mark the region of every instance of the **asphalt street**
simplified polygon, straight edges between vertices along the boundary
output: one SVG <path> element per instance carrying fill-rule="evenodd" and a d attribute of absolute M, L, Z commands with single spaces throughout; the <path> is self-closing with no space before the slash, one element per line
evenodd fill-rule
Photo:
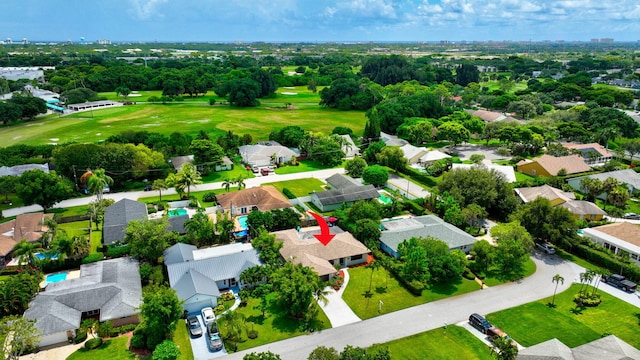
<path fill-rule="evenodd" d="M 225 356 L 227 360 L 241 359 L 247 353 L 269 351 L 279 354 L 283 360 L 292 360 L 305 359 L 312 350 L 319 346 L 333 347 L 340 350 L 347 345 L 367 347 L 377 343 L 383 343 L 448 325 L 464 322 L 471 313 L 487 314 L 544 298 L 552 295 L 556 284 L 551 281 L 554 275 L 559 274 L 568 280 L 558 286 L 558 292 L 566 290 L 578 275 L 580 268 L 569 262 L 556 256 L 547 256 L 535 252 L 533 259 L 537 267 L 536 272 L 525 279 L 409 308 L 352 324 L 325 330 L 312 334 L 288 339 Z"/>

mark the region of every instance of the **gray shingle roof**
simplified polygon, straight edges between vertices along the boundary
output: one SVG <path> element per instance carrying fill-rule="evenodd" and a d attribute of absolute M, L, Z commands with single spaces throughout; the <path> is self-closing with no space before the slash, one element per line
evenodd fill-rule
<path fill-rule="evenodd" d="M 640 175 L 631 169 L 623 169 L 625 170 L 620 170 L 590 175 L 582 177 L 578 177 L 571 180 L 577 180 L 579 185 L 579 181 L 585 177 L 593 179 L 598 179 L 603 181 L 610 177 L 617 179 L 621 183 L 625 183 L 632 186 L 636 189 L 640 189 Z"/>
<path fill-rule="evenodd" d="M 180 262 L 191 261 L 194 259 L 193 255 L 193 251 L 197 250 L 197 247 L 193 245 L 182 243 L 177 243 L 164 251 L 164 261 L 165 265 L 169 265 Z"/>
<path fill-rule="evenodd" d="M 175 263 L 167 265 L 167 271 L 169 278 L 170 286 L 175 289 L 177 284 L 182 281 L 184 275 L 193 271 L 201 275 L 209 281 L 207 282 L 198 275 L 191 275 L 191 279 L 185 283 L 180 283 L 179 286 L 181 293 L 179 296 L 183 301 L 197 294 L 189 291 L 197 291 L 206 283 L 209 288 L 215 285 L 215 282 L 238 277 L 241 272 L 248 268 L 262 264 L 259 257 L 257 250 L 253 250 L 234 253 L 221 256 L 196 260 Z M 188 285 L 190 281 L 194 286 Z"/>
<path fill-rule="evenodd" d="M 519 351 L 517 357 L 518 360 L 573 360 L 574 358 L 571 349 L 554 337 L 553 339 L 543 342 Z"/>
<path fill-rule="evenodd" d="M 362 185 L 360 184 L 362 183 L 355 179 L 345 175 L 341 174 L 334 174 L 326 179 L 326 182 L 334 189 L 341 189 L 349 187 Z"/>
<path fill-rule="evenodd" d="M 179 234 L 185 234 L 186 232 L 185 226 L 185 222 L 190 219 L 189 215 L 185 214 L 185 215 L 176 216 L 172 216 L 168 218 L 169 226 L 168 224 L 167 231 L 173 231 Z"/>
<path fill-rule="evenodd" d="M 0 167 L 0 176 L 21 176 L 24 172 L 32 170 L 40 170 L 46 173 L 49 173 L 49 168 L 48 164 L 25 164 L 21 165 L 16 165 L 11 167 L 3 166 Z"/>
<path fill-rule="evenodd" d="M 425 215 L 419 217 L 388 221 L 383 221 L 382 226 L 386 229 L 381 232 L 380 241 L 396 252 L 400 243 L 413 237 L 425 237 L 430 236 L 445 242 L 452 249 L 475 243 L 477 239 L 434 215 Z"/>
<path fill-rule="evenodd" d="M 620 339 L 614 335 L 609 335 L 609 336 L 595 340 L 586 344 L 573 348 L 573 355 L 576 360 L 599 360 L 603 359 L 612 360 L 627 360 L 640 359 L 640 351 Z"/>
<path fill-rule="evenodd" d="M 137 314 L 141 302 L 142 294 L 138 263 L 130 258 L 120 258 L 89 264 L 81 265 L 81 274 L 79 278 L 49 284 L 44 292 L 37 295 L 23 316 L 36 320 L 36 327 L 45 335 L 78 328 L 80 324 L 81 312 L 100 309 L 100 321 L 122 318 Z"/>
<path fill-rule="evenodd" d="M 359 186 L 353 186 L 345 188 L 328 190 L 328 191 L 314 193 L 313 196 L 317 196 L 321 204 L 325 206 L 347 202 L 352 202 L 360 200 L 371 200 L 379 197 L 379 194 L 373 185 L 361 185 Z"/>
<path fill-rule="evenodd" d="M 103 236 L 103 244 L 111 244 L 117 242 L 122 242 L 124 238 L 124 230 L 129 222 L 133 220 L 140 220 L 147 219 L 147 209 L 144 203 L 128 199 L 123 199 L 106 208 L 104 213 Z"/>

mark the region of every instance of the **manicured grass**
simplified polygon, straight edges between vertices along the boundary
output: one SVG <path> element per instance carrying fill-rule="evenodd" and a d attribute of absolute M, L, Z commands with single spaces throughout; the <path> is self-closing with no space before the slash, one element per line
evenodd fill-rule
<path fill-rule="evenodd" d="M 67 360 L 87 360 L 100 359 L 119 360 L 138 359 L 138 357 L 127 349 L 126 345 L 128 340 L 127 337 L 122 336 L 117 338 L 106 340 L 100 348 L 92 350 L 87 350 L 83 348 L 79 349 L 68 357 Z"/>
<path fill-rule="evenodd" d="M 591 263 L 588 261 L 568 252 L 560 248 L 556 248 L 557 252 L 555 253 L 559 256 L 587 269 L 596 270 L 600 270 L 608 272 L 606 269 Z"/>
<path fill-rule="evenodd" d="M 177 360 L 194 360 L 193 350 L 192 349 L 189 335 L 186 326 L 180 326 L 180 323 L 176 328 L 176 329 L 173 335 L 172 341 L 176 344 L 179 349 L 181 353 Z"/>
<path fill-rule="evenodd" d="M 66 232 L 69 237 L 78 236 L 89 237 L 89 220 L 73 222 L 68 223 L 60 224 L 59 223 L 58 227 Z M 95 224 L 92 224 L 93 229 L 91 232 L 91 248 L 90 252 L 93 253 L 97 252 L 97 249 L 102 246 L 102 227 L 99 231 L 95 229 Z"/>
<path fill-rule="evenodd" d="M 88 209 L 88 205 L 82 205 L 80 206 L 71 207 L 65 208 L 56 208 L 50 209 L 49 208 L 48 213 L 52 213 L 59 214 L 59 216 L 64 217 L 81 215 L 85 215 L 87 213 Z"/>
<path fill-rule="evenodd" d="M 505 283 L 505 279 L 502 273 L 499 269 L 495 268 L 490 268 L 486 275 L 486 278 L 483 280 L 487 286 L 495 286 L 500 284 Z M 531 275 L 535 272 L 536 268 L 535 264 L 531 258 L 528 258 L 523 267 L 523 272 L 521 275 L 522 278 L 527 277 Z"/>
<path fill-rule="evenodd" d="M 199 191 L 193 191 L 193 188 L 190 195 L 196 198 L 200 203 L 200 205 L 205 207 L 210 205 L 212 203 L 204 203 L 202 199 L 205 193 L 213 192 L 217 194 L 225 193 L 227 191 L 224 189 L 219 189 Z M 160 195 L 151 195 L 149 196 L 144 196 L 137 199 L 139 201 L 146 203 L 150 203 L 155 202 L 160 200 Z M 168 202 L 181 200 L 180 195 L 176 194 L 172 194 L 168 195 L 163 193 L 162 196 L 162 201 L 166 201 Z M 238 189 L 237 187 L 230 187 L 230 191 L 234 191 Z M 150 194 L 158 194 L 158 191 L 151 191 Z"/>
<path fill-rule="evenodd" d="M 373 272 L 373 280 L 370 294 L 368 294 L 371 275 L 371 270 L 365 267 L 349 268 L 350 279 L 342 298 L 361 319 L 365 319 L 433 301 L 474 291 L 480 290 L 479 284 L 472 280 L 461 278 L 456 284 L 434 284 L 425 289 L 421 296 L 415 296 L 405 289 L 386 268 L 381 267 Z M 490 272 L 484 282 L 491 287 L 506 282 L 502 279 L 494 278 L 494 274 Z M 525 266 L 524 276 L 530 276 L 535 270 L 535 264 L 529 259 Z M 382 311 L 378 309 L 379 300 L 383 302 Z"/>
<path fill-rule="evenodd" d="M 286 310 L 273 302 L 275 298 L 275 294 L 268 295 L 272 301 L 268 311 L 264 318 L 259 308 L 260 299 L 249 298 L 247 306 L 238 308 L 234 310 L 246 316 L 246 328 L 250 330 L 253 329 L 258 331 L 259 336 L 255 339 L 248 339 L 245 331 L 243 330 L 242 339 L 238 344 L 238 351 L 297 336 L 307 334 L 307 332 L 300 330 L 301 325 L 304 326 L 304 320 L 298 320 L 290 317 L 286 314 Z M 328 319 L 322 310 L 317 307 L 317 314 L 315 321 L 308 325 L 317 331 L 331 327 Z M 224 320 L 220 319 L 218 323 L 227 351 L 233 351 L 233 344 L 225 335 L 227 330 Z"/>
<path fill-rule="evenodd" d="M 250 178 L 254 178 L 255 176 L 252 172 L 247 170 L 241 165 L 235 164 L 232 170 L 216 172 L 212 172 L 202 177 L 202 182 L 205 183 L 215 182 L 222 181 L 226 178 L 232 179 L 232 180 L 237 178 L 241 176 L 246 179 Z"/>
<path fill-rule="evenodd" d="M 551 302 L 551 297 L 498 312 L 487 316 L 488 320 L 505 331 L 513 338 L 524 346 L 531 346 L 553 338 L 557 338 L 570 347 L 575 347 L 597 339 L 606 334 L 613 334 L 637 348 L 640 347 L 640 339 L 638 335 L 638 320 L 640 316 L 640 309 L 606 293 L 600 292 L 602 303 L 596 307 L 588 307 L 576 309 L 573 297 L 580 289 L 580 284 L 574 284 L 566 291 L 556 295 L 555 308 L 545 305 Z"/>
<path fill-rule="evenodd" d="M 533 180 L 536 178 L 529 175 L 522 173 L 518 171 L 515 171 L 515 173 L 516 181 L 520 182 L 529 180 Z M 504 164 L 507 165 L 509 164 Z"/>
<path fill-rule="evenodd" d="M 493 359 L 491 351 L 486 345 L 463 328 L 458 326 L 448 326 L 445 328 L 440 328 L 378 345 L 374 345 L 370 348 L 373 349 L 388 347 L 392 359 L 414 360 L 429 359 L 438 359 L 447 360 L 451 359 L 482 360 L 488 360 Z"/>
<path fill-rule="evenodd" d="M 319 192 L 324 190 L 323 186 L 326 184 L 318 179 L 312 178 L 306 179 L 292 180 L 270 183 L 266 183 L 262 185 L 271 185 L 275 187 L 282 193 L 284 188 L 288 189 L 295 195 L 299 197 L 307 196 L 311 193 L 315 191 Z"/>
<path fill-rule="evenodd" d="M 299 162 L 299 165 L 295 166 L 285 166 L 275 169 L 275 173 L 280 175 L 285 174 L 297 173 L 302 172 L 312 171 L 326 169 L 333 167 L 322 165 L 315 161 L 311 160 L 304 160 Z M 334 167 L 343 167 L 344 163 L 340 165 Z"/>
<path fill-rule="evenodd" d="M 366 119 L 363 111 L 342 111 L 321 107 L 317 104 L 301 105 L 292 110 L 282 109 L 275 109 L 271 106 L 264 105 L 254 108 L 236 108 L 228 106 L 210 106 L 200 103 L 185 102 L 164 105 L 160 104 L 139 104 L 71 114 L 66 116 L 37 120 L 22 124 L 0 128 L 0 136 L 3 140 L 2 146 L 8 146 L 20 143 L 32 145 L 51 143 L 82 142 L 97 142 L 124 131 L 152 131 L 168 135 L 176 131 L 184 132 L 195 136 L 202 129 L 214 137 L 220 136 L 230 130 L 240 135 L 249 134 L 255 140 L 266 140 L 272 130 L 295 124 L 306 130 L 330 134 L 334 127 L 348 124 L 357 134 L 363 130 Z"/>
<path fill-rule="evenodd" d="M 15 194 L 8 194 L 8 198 L 4 194 L 0 194 L 0 212 L 3 210 L 24 206 L 24 204 L 20 198 Z M 9 203 L 5 203 L 5 201 L 9 201 Z"/>

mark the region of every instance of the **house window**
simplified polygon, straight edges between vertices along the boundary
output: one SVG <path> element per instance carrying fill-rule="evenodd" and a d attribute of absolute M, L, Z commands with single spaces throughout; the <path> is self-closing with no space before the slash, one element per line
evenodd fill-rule
<path fill-rule="evenodd" d="M 637 261 L 638 259 L 638 254 L 632 253 L 630 255 L 631 259 L 632 259 Z"/>
<path fill-rule="evenodd" d="M 247 209 L 246 207 L 242 207 L 240 210 L 241 214 L 247 214 Z"/>
<path fill-rule="evenodd" d="M 357 255 L 351 256 L 351 260 L 359 260 L 363 258 L 363 255 L 361 254 L 359 255 Z"/>
<path fill-rule="evenodd" d="M 341 265 L 344 265 L 345 261 L 345 258 L 340 258 L 339 261 Z"/>
<path fill-rule="evenodd" d="M 92 310 L 84 312 L 82 312 L 82 318 L 83 318 L 91 317 L 99 315 L 100 311 L 99 309 L 95 309 L 97 310 Z"/>

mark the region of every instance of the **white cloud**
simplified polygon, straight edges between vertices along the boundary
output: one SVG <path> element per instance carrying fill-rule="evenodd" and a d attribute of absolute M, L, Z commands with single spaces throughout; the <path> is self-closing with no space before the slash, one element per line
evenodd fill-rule
<path fill-rule="evenodd" d="M 146 20 L 157 14 L 157 6 L 161 4 L 165 3 L 169 0 L 130 0 L 132 7 L 130 11 L 133 15 L 135 17 L 141 20 Z"/>

